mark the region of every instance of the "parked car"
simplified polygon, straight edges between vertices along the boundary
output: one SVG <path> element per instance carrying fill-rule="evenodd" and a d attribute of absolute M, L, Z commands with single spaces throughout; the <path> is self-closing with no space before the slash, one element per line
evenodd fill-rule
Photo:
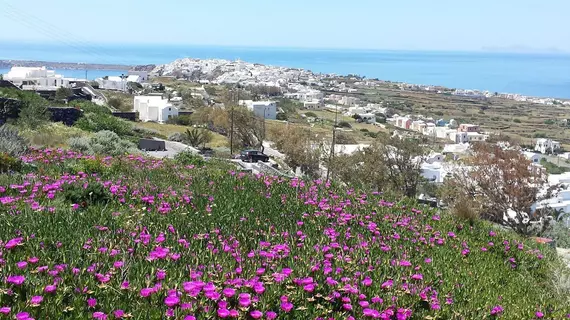
<path fill-rule="evenodd" d="M 245 162 L 259 162 L 257 161 L 268 162 L 270 157 L 261 152 L 257 150 L 245 150 L 240 153 L 240 159 Z"/>

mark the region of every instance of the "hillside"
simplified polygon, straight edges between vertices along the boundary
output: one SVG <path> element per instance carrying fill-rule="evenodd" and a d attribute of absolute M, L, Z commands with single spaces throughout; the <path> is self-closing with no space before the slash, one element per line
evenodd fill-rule
<path fill-rule="evenodd" d="M 25 156 L 21 173 L 0 174 L 0 247 L 1 257 L 0 312 L 10 319 L 19 314 L 22 319 L 105 319 L 109 318 L 158 319 L 166 316 L 178 319 L 206 319 L 234 317 L 246 319 L 493 319 L 562 319 L 570 312 L 567 297 L 555 290 L 551 275 L 559 266 L 554 250 L 477 221 L 472 224 L 449 215 L 407 202 L 391 202 L 380 194 L 344 189 L 333 184 L 248 175 L 236 172 L 224 164 L 198 161 L 193 158 L 171 160 L 152 160 L 137 156 L 96 158 L 62 150 L 43 150 Z"/>

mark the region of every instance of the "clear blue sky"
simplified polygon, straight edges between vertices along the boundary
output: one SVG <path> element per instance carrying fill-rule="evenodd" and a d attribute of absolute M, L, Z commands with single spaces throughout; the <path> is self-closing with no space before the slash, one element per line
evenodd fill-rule
<path fill-rule="evenodd" d="M 28 40 L 33 41 L 58 41 L 63 36 L 88 43 L 137 43 L 291 47 L 394 49 L 415 50 L 480 50 L 484 48 L 520 49 L 529 48 L 544 50 L 558 49 L 570 53 L 570 0 L 346 0 L 98 0 L 0 0 L 0 21 L 8 20 L 10 32 L 0 32 L 0 41 Z"/>

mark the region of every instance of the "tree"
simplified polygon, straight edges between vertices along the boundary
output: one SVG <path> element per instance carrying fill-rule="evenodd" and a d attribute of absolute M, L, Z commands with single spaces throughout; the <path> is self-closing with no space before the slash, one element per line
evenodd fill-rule
<path fill-rule="evenodd" d="M 296 127 L 272 127 L 270 130 L 270 137 L 273 142 L 275 147 L 285 155 L 285 163 L 290 167 L 294 169 L 299 168 L 305 174 L 311 178 L 316 178 L 320 177 L 321 167 L 321 159 L 325 154 L 323 146 L 324 142 L 321 136 L 312 133 L 309 129 Z"/>
<path fill-rule="evenodd" d="M 108 105 L 113 108 L 118 109 L 120 109 L 122 105 L 122 101 L 118 98 L 117 97 L 113 97 L 108 99 Z"/>
<path fill-rule="evenodd" d="M 69 88 L 63 87 L 61 87 L 57 89 L 55 95 L 55 99 L 60 101 L 62 100 L 66 100 L 73 95 L 73 91 Z"/>
<path fill-rule="evenodd" d="M 510 228 L 521 234 L 529 235 L 535 232 L 541 232 L 548 228 L 550 219 L 547 211 L 531 213 L 531 207 L 539 200 L 538 193 L 545 185 L 547 181 L 547 175 L 543 169 L 535 166 L 518 150 L 504 150 L 498 146 L 486 143 L 478 143 L 473 146 L 473 155 L 466 161 L 465 165 L 457 169 L 452 173 L 452 177 L 446 180 L 447 192 L 444 196 L 444 200 L 452 207 L 460 205 L 463 199 L 473 199 L 473 209 L 477 211 L 482 218 Z M 536 231 L 536 225 L 540 230 Z"/>
<path fill-rule="evenodd" d="M 205 144 L 211 141 L 212 139 L 212 135 L 209 131 L 205 129 L 194 128 L 192 129 L 187 129 L 184 135 L 183 139 L 189 144 L 194 147 L 205 146 Z"/>
<path fill-rule="evenodd" d="M 334 177 L 350 186 L 363 188 L 386 192 L 390 192 L 400 196 L 415 197 L 418 186 L 422 181 L 421 170 L 421 164 L 427 152 L 418 145 L 418 141 L 411 139 L 401 139 L 397 137 L 386 137 L 382 136 L 368 147 L 351 155 L 336 155 L 330 166 Z"/>
<path fill-rule="evenodd" d="M 19 99 L 21 102 L 21 107 L 20 111 L 18 115 L 17 123 L 20 127 L 24 128 L 28 128 L 33 130 L 38 128 L 50 121 L 51 117 L 50 113 L 47 107 L 47 101 L 35 93 L 23 91 L 19 93 Z"/>

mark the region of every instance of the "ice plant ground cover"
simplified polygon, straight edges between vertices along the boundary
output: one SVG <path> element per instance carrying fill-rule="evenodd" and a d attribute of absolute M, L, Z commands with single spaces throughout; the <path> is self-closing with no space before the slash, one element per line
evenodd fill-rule
<path fill-rule="evenodd" d="M 485 222 L 468 223 L 441 212 L 404 202 L 394 203 L 378 194 L 349 190 L 326 183 L 248 175 L 210 164 L 200 168 L 134 156 L 115 158 L 95 158 L 60 150 L 43 150 L 24 157 L 29 174 L 0 175 L 0 319 L 107 319 L 131 317 L 135 319 L 204 319 L 227 318 L 264 319 L 563 319 L 569 311 L 567 298 L 554 294 L 549 273 L 556 264 L 555 252 L 543 245 L 525 241 L 511 233 L 498 231 Z"/>

